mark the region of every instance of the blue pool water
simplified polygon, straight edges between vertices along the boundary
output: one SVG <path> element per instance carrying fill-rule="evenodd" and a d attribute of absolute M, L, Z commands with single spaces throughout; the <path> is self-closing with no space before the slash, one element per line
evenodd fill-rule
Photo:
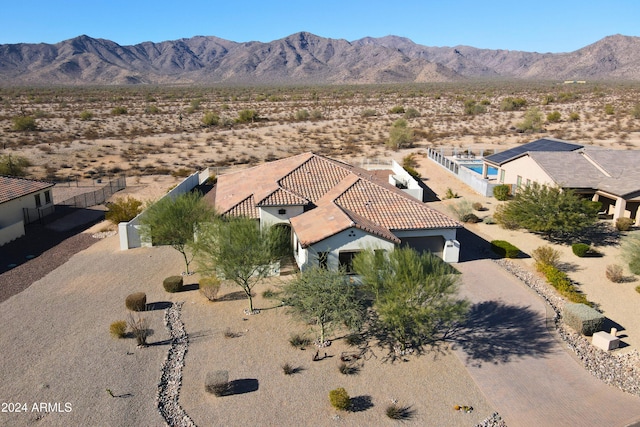
<path fill-rule="evenodd" d="M 480 175 L 482 175 L 482 165 L 480 164 L 463 164 L 460 166 L 463 166 L 471 170 Z M 488 175 L 496 175 L 499 173 L 498 172 L 497 168 L 493 167 L 488 167 Z"/>

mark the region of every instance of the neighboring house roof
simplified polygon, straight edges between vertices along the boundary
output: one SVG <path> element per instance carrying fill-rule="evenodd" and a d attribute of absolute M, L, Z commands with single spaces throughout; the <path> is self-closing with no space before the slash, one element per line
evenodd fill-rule
<path fill-rule="evenodd" d="M 410 230 L 456 228 L 461 226 L 458 222 L 416 200 L 369 171 L 312 153 L 298 155 L 237 172 L 220 176 L 217 181 L 214 204 L 219 213 L 226 215 L 241 215 L 259 219 L 259 207 L 297 205 L 307 206 L 306 212 L 290 219 L 291 224 L 303 246 L 311 245 L 352 227 L 358 228 L 398 244 L 401 240 L 392 232 L 398 230 Z"/>
<path fill-rule="evenodd" d="M 527 155 L 536 162 L 555 183 L 566 188 L 600 190 L 620 197 L 640 195 L 640 151 L 632 150 L 627 151 L 593 148 L 585 148 L 577 151 L 541 152 L 528 152 Z"/>
<path fill-rule="evenodd" d="M 484 161 L 496 166 L 500 166 L 505 163 L 509 162 L 530 152 L 535 152 L 539 151 L 546 152 L 557 152 L 574 151 L 583 148 L 583 146 L 552 138 L 544 138 L 525 144 L 488 156 L 484 157 Z"/>
<path fill-rule="evenodd" d="M 0 176 L 0 204 L 52 187 L 55 185 L 54 183 L 15 177 L 4 176 Z"/>

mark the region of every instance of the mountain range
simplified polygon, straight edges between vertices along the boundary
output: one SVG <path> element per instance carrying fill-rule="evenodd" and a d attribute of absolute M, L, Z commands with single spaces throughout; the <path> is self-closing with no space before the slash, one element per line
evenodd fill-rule
<path fill-rule="evenodd" d="M 399 36 L 367 37 L 353 41 L 325 38 L 306 32 L 300 32 L 272 42 L 234 42 L 211 36 L 201 36 L 157 43 L 146 42 L 130 46 L 122 46 L 112 41 L 84 35 L 54 44 L 0 44 L 0 80 L 2 85 L 164 84 L 330 84 L 428 82 L 449 82 L 480 79 L 563 80 L 640 80 L 640 37 L 617 35 L 609 36 L 576 51 L 565 53 L 545 53 L 484 49 L 467 46 L 443 47 L 428 47 Z"/>

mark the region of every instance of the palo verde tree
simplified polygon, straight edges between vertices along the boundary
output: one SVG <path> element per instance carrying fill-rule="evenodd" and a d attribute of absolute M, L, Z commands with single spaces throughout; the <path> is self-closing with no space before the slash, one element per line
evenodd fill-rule
<path fill-rule="evenodd" d="M 394 249 L 387 255 L 379 251 L 368 250 L 360 253 L 353 259 L 353 268 L 361 277 L 364 285 L 373 295 L 373 307 L 377 313 L 382 342 L 386 342 L 391 347 L 398 347 L 403 350 L 410 347 L 421 353 L 424 345 L 440 338 L 456 324 L 464 319 L 468 310 L 467 300 L 457 298 L 458 279 L 451 267 L 436 256 L 429 252 L 420 253 L 408 247 Z"/>
<path fill-rule="evenodd" d="M 23 176 L 27 175 L 27 168 L 31 165 L 30 161 L 26 158 L 21 156 L 3 155 L 0 158 L 0 175 L 15 176 Z"/>
<path fill-rule="evenodd" d="M 194 234 L 198 225 L 211 221 L 214 215 L 213 209 L 203 200 L 201 192 L 187 192 L 174 198 L 165 197 L 150 205 L 140 220 L 142 237 L 150 240 L 156 245 L 169 245 L 181 253 L 185 262 L 186 273 L 190 274 L 189 267 L 193 257 L 189 248 L 194 241 Z"/>
<path fill-rule="evenodd" d="M 212 275 L 217 275 L 238 285 L 248 298 L 250 312 L 254 311 L 252 296 L 252 290 L 256 284 L 269 275 L 272 267 L 272 263 L 282 258 L 288 251 L 289 239 L 282 237 L 289 234 L 289 230 L 282 226 L 261 227 L 256 220 L 244 217 L 219 217 L 212 222 L 200 228 L 198 232 L 198 239 L 194 246 L 196 259 L 200 271 Z"/>
<path fill-rule="evenodd" d="M 320 343 L 325 343 L 326 335 L 336 326 L 343 325 L 351 331 L 358 331 L 362 326 L 366 312 L 362 300 L 357 293 L 357 287 L 349 282 L 346 274 L 340 270 L 330 270 L 316 266 L 302 272 L 284 287 L 284 301 L 292 313 L 306 322 L 315 324 L 318 328 L 318 338 Z"/>
<path fill-rule="evenodd" d="M 520 187 L 512 200 L 498 207 L 494 216 L 495 220 L 505 228 L 517 229 L 524 228 L 531 232 L 543 233 L 549 237 L 575 233 L 595 224 L 600 204 L 584 198 L 569 189 L 563 189 L 557 186 L 548 186 L 534 182 L 529 185 Z"/>

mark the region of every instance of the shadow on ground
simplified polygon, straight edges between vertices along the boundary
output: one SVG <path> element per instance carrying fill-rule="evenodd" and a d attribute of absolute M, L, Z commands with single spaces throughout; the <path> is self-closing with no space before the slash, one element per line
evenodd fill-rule
<path fill-rule="evenodd" d="M 491 363 L 496 364 L 508 362 L 512 359 L 528 356 L 533 357 L 543 357 L 551 352 L 554 342 L 546 327 L 546 320 L 543 316 L 527 307 L 507 304 L 499 301 L 487 301 L 472 305 L 466 323 L 453 335 L 452 340 L 467 354 L 467 360 L 472 366 L 481 367 L 483 363 Z"/>

